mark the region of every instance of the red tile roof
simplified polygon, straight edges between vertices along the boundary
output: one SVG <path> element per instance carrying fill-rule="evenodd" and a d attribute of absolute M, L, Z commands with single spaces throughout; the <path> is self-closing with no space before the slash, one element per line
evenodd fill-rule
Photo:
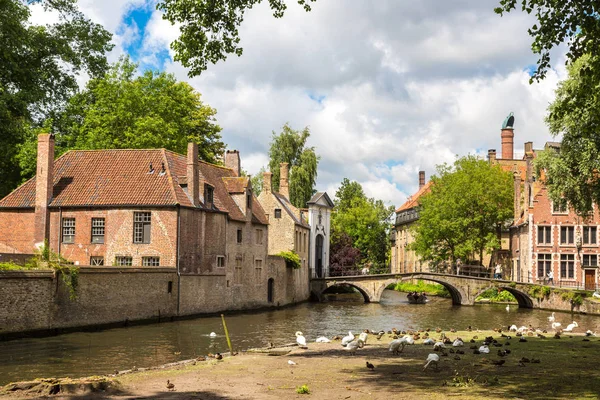
<path fill-rule="evenodd" d="M 229 193 L 234 193 L 238 194 L 241 193 L 245 193 L 247 187 L 249 182 L 249 177 L 224 177 L 222 179 Z"/>
<path fill-rule="evenodd" d="M 428 181 L 425 185 L 418 190 L 413 196 L 410 196 L 408 200 L 402 205 L 398 208 L 397 207 L 396 212 L 399 212 L 405 210 L 410 209 L 416 206 L 418 206 L 420 197 L 427 193 L 429 193 L 432 182 L 433 181 Z"/>
<path fill-rule="evenodd" d="M 186 192 L 180 185 L 180 181 L 185 179 L 187 172 L 187 162 L 185 156 L 163 149 L 133 150 L 71 150 L 55 160 L 53 196 L 49 207 L 108 206 L 193 206 Z M 236 178 L 233 170 L 199 161 L 200 188 L 206 182 L 214 187 L 214 206 L 219 211 L 227 212 L 231 219 L 245 221 L 245 217 L 232 199 L 222 178 Z M 35 176 L 0 201 L 0 208 L 33 208 L 35 204 Z M 268 224 L 264 211 L 257 201 L 253 201 L 253 222 Z M 152 163 L 153 173 L 149 172 Z"/>

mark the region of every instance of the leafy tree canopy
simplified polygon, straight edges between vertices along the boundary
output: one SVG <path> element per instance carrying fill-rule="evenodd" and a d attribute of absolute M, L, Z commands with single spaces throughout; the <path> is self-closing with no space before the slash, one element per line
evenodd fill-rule
<path fill-rule="evenodd" d="M 289 163 L 290 169 L 289 182 L 290 200 L 293 205 L 300 208 L 304 208 L 314 193 L 317 174 L 317 168 L 320 157 L 316 155 L 314 147 L 305 147 L 306 141 L 311 134 L 307 126 L 301 131 L 294 130 L 286 123 L 279 134 L 274 132 L 270 146 L 269 155 L 269 168 L 273 175 L 272 188 L 275 192 L 279 190 L 280 172 L 280 163 L 285 162 Z"/>
<path fill-rule="evenodd" d="M 240 45 L 239 28 L 243 21 L 245 12 L 264 0 L 163 0 L 158 3 L 156 8 L 164 12 L 163 18 L 174 24 L 179 24 L 180 34 L 179 38 L 170 45 L 175 52 L 175 60 L 180 62 L 189 69 L 189 77 L 200 75 L 207 68 L 208 64 L 226 60 L 228 54 L 235 54 L 241 56 L 243 49 Z M 287 7 L 287 0 L 265 0 L 268 2 L 275 18 L 282 18 Z M 311 10 L 310 3 L 317 0 L 296 0 L 307 11 Z"/>
<path fill-rule="evenodd" d="M 419 219 L 413 228 L 415 236 L 413 248 L 424 259 L 436 262 L 450 260 L 454 263 L 457 258 L 470 259 L 477 255 L 482 262 L 484 253 L 499 248 L 498 230 L 500 225 L 510 219 L 513 214 L 513 189 L 511 173 L 502 170 L 500 166 L 492 166 L 487 162 L 472 156 L 456 159 L 453 165 L 444 164 L 437 167 L 437 175 L 432 177 L 431 191 L 420 198 Z"/>
<path fill-rule="evenodd" d="M 393 206 L 386 207 L 383 201 L 366 197 L 360 183 L 344 178 L 341 185 L 336 194 L 334 202 L 336 206 L 332 219 L 332 241 L 331 260 L 342 259 L 349 259 L 348 253 L 357 260 L 359 255 L 361 261 L 382 265 L 387 262 L 390 245 L 388 234 L 391 226 L 390 218 L 394 211 Z M 351 239 L 351 247 L 357 249 L 359 254 L 350 251 L 345 234 Z M 346 254 L 338 254 L 333 251 L 337 248 Z"/>
<path fill-rule="evenodd" d="M 133 63 L 127 58 L 123 58 L 111 68 L 107 74 L 102 77 L 90 80 L 85 89 L 70 99 L 63 113 L 59 114 L 53 122 L 53 130 L 57 136 L 57 154 L 62 153 L 70 149 L 101 149 L 154 148 L 163 147 L 182 154 L 187 152 L 187 143 L 191 141 L 199 144 L 200 159 L 215 163 L 223 153 L 224 147 L 220 134 L 221 129 L 215 121 L 216 110 L 203 103 L 200 94 L 185 82 L 178 82 L 172 74 L 145 71 L 142 76 L 136 76 L 137 65 Z M 35 173 L 36 135 L 33 131 L 25 144 L 20 147 L 19 161 L 26 177 Z"/>
<path fill-rule="evenodd" d="M 27 129 L 32 126 L 39 126 L 40 122 L 62 107 L 64 103 L 77 89 L 77 75 L 84 71 L 93 77 L 102 75 L 107 67 L 105 53 L 112 48 L 111 35 L 101 26 L 90 21 L 78 10 L 75 0 L 35 0 L 26 2 L 19 0 L 0 0 L 0 104 L 0 141 L 3 150 L 0 155 L 0 198 L 15 188 L 21 179 L 19 166 L 16 160 L 17 146 L 24 141 Z M 44 25 L 34 25 L 30 20 L 31 13 L 29 7 L 33 4 L 42 4 L 47 11 L 56 11 L 59 17 L 57 23 Z"/>

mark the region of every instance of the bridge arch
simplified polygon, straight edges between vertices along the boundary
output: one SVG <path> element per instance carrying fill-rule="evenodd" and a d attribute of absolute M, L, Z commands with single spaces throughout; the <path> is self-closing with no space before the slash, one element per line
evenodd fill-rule
<path fill-rule="evenodd" d="M 460 289 L 449 283 L 440 279 L 435 279 L 430 277 L 424 276 L 415 277 L 411 276 L 406 276 L 402 277 L 398 277 L 397 279 L 390 279 L 384 282 L 377 290 L 374 295 L 374 301 L 379 302 L 384 290 L 391 284 L 411 280 L 421 280 L 433 282 L 438 283 L 445 287 L 448 291 L 450 293 L 453 305 L 459 305 L 463 304 L 463 295 Z"/>
<path fill-rule="evenodd" d="M 480 291 L 476 294 L 474 298 L 476 298 L 482 293 L 490 289 L 496 289 L 496 288 L 508 291 L 510 293 L 514 296 L 518 303 L 518 308 L 533 308 L 534 304 L 532 298 L 526 293 L 521 290 L 512 287 L 507 284 L 501 284 L 491 285 Z"/>
<path fill-rule="evenodd" d="M 370 303 L 372 300 L 370 291 L 365 287 L 359 283 L 353 282 L 346 282 L 342 281 L 338 282 L 336 281 L 329 285 L 328 285 L 326 289 L 321 292 L 321 299 L 332 287 L 352 287 L 356 289 L 363 297 L 365 303 Z"/>

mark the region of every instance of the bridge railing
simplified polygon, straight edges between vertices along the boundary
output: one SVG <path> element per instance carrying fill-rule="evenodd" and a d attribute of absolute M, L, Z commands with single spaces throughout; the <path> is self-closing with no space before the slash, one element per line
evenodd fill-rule
<path fill-rule="evenodd" d="M 336 276 L 347 276 L 370 275 L 388 274 L 392 272 L 389 265 L 380 265 L 360 266 L 353 265 L 351 266 L 330 266 L 330 272 L 329 276 L 335 277 Z"/>
<path fill-rule="evenodd" d="M 536 282 L 538 284 L 556 287 L 562 288 L 566 288 L 578 290 L 585 290 L 600 291 L 600 285 L 596 283 L 587 285 L 583 282 L 567 280 L 557 280 L 552 283 L 549 283 L 548 279 L 537 279 Z"/>

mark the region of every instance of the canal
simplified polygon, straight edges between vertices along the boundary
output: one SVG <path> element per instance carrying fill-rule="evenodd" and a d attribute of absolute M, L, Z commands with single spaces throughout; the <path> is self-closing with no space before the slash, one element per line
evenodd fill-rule
<path fill-rule="evenodd" d="M 548 311 L 517 309 L 516 304 L 507 312 L 504 305 L 453 306 L 450 299 L 432 298 L 426 305 L 408 305 L 405 294 L 386 290 L 380 303 L 363 303 L 362 296 L 352 294 L 336 295 L 329 303 L 306 303 L 278 310 L 228 315 L 226 319 L 234 348 L 238 350 L 265 346 L 270 342 L 277 344 L 295 342 L 295 331 L 302 331 L 310 343 L 322 335 L 330 337 L 352 331 L 356 334 L 365 329 L 377 330 L 430 328 L 463 329 L 470 325 L 475 329 L 490 329 L 514 324 L 518 326 L 531 324 L 536 327 L 548 328 Z M 44 377 L 75 377 L 104 374 L 135 367 L 147 367 L 228 350 L 219 317 L 205 317 L 197 319 L 113 329 L 95 332 L 79 332 L 44 338 L 31 338 L 0 342 L 0 385 L 13 381 Z M 600 331 L 600 317 L 556 313 L 556 319 L 565 326 L 574 319 L 580 324 L 576 332 Z M 216 339 L 209 336 L 211 332 L 217 333 Z"/>

